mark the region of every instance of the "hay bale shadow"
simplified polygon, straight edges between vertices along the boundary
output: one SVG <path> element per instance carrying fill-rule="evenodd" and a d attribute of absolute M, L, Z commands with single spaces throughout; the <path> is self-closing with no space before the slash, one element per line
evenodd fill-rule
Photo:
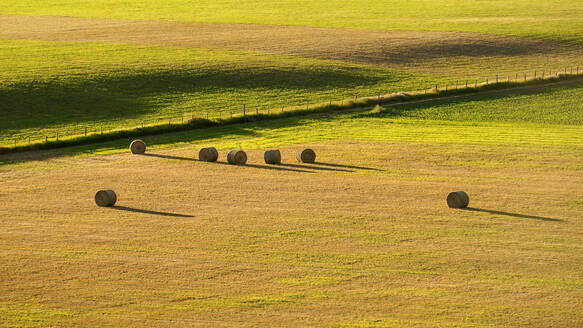
<path fill-rule="evenodd" d="M 324 166 L 335 167 L 339 168 L 352 169 L 366 170 L 379 171 L 384 171 L 386 170 L 375 168 L 365 167 L 361 166 L 349 165 L 338 164 L 328 163 L 316 161 L 313 164 Z"/>
<path fill-rule="evenodd" d="M 188 218 L 192 218 L 195 216 L 184 214 L 173 213 L 167 212 L 162 212 L 149 210 L 133 208 L 125 206 L 116 206 L 118 205 L 110 207 L 109 208 L 117 210 L 132 212 L 137 213 L 148 214 L 155 215 L 173 217 Z"/>
<path fill-rule="evenodd" d="M 494 210 L 485 209 L 479 208 L 468 207 L 466 208 L 461 208 L 461 210 L 479 212 L 487 213 L 492 214 L 501 215 L 519 218 L 532 219 L 546 221 L 560 222 L 564 222 L 566 220 L 561 219 L 538 216 L 521 214 Z"/>
<path fill-rule="evenodd" d="M 306 169 L 317 170 L 326 171 L 347 172 L 355 172 L 352 170 L 344 169 L 340 168 L 340 169 L 336 168 L 320 167 L 312 165 L 291 164 L 285 163 L 279 163 L 281 164 L 277 164 L 277 166 L 289 167 L 301 169 Z"/>
<path fill-rule="evenodd" d="M 156 157 L 159 158 L 177 160 L 181 160 L 197 162 L 202 162 L 210 164 L 210 165 L 215 164 L 228 165 L 234 167 L 246 167 L 262 169 L 275 170 L 294 172 L 305 173 L 315 173 L 317 172 L 298 169 L 282 167 L 278 165 L 269 165 L 253 164 L 247 163 L 243 165 L 239 165 L 235 166 L 230 164 L 226 162 L 219 161 L 211 162 L 206 162 L 195 158 L 191 158 L 176 156 L 159 154 L 149 153 L 139 154 L 142 156 Z"/>

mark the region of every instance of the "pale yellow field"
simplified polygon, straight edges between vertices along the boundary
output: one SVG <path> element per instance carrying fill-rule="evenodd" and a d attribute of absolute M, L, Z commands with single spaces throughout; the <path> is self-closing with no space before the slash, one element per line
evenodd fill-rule
<path fill-rule="evenodd" d="M 343 142 L 310 144 L 317 151 L 319 165 L 295 164 L 296 145 L 283 148 L 283 166 L 262 165 L 262 150 L 248 150 L 251 165 L 240 167 L 224 164 L 227 149 L 221 149 L 220 163 L 202 163 L 191 159 L 202 144 L 150 151 L 150 156 L 122 154 L 72 158 L 57 158 L 0 168 L 0 326 L 158 326 L 193 326 L 470 327 L 575 327 L 583 325 L 583 219 L 581 149 L 544 146 L 519 146 L 401 142 Z M 452 210 L 444 203 L 448 191 L 463 190 L 469 192 L 471 210 Z M 112 187 L 118 194 L 117 208 L 98 208 L 92 200 L 96 190 Z"/>

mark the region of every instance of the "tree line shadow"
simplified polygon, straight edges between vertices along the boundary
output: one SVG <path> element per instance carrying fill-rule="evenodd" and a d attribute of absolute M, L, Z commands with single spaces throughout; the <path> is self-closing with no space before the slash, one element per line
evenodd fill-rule
<path fill-rule="evenodd" d="M 107 74 L 86 77 L 54 78 L 50 80 L 24 81 L 0 86 L 0 99 L 2 99 L 3 119 L 0 123 L 0 129 L 18 129 L 41 128 L 53 125 L 72 124 L 83 124 L 87 122 L 119 120 L 136 118 L 155 111 L 161 104 L 179 100 L 185 95 L 197 93 L 215 95 L 219 103 L 224 90 L 319 90 L 352 89 L 358 86 L 375 85 L 382 81 L 392 81 L 390 76 L 376 77 L 354 69 L 337 69 L 323 67 L 317 70 L 294 67 L 273 67 L 269 68 L 251 67 L 238 68 L 225 66 L 224 68 L 205 69 L 145 70 L 140 72 Z M 244 99 L 227 99 L 225 106 L 240 104 Z"/>

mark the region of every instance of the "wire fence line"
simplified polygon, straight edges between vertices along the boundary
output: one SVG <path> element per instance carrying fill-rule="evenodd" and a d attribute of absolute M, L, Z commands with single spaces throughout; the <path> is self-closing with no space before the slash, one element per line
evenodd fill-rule
<path fill-rule="evenodd" d="M 359 101 L 375 99 L 380 103 L 391 98 L 406 95 L 438 94 L 439 92 L 468 89 L 475 89 L 489 85 L 507 83 L 517 83 L 538 80 L 567 78 L 573 76 L 583 75 L 583 70 L 578 66 L 572 66 L 560 71 L 533 70 L 530 75 L 525 72 L 502 76 L 498 75 L 491 79 L 487 78 L 483 79 L 462 80 L 450 85 L 431 85 L 427 83 L 419 89 L 407 91 L 392 91 L 374 96 L 361 97 L 356 96 L 348 98 L 344 97 L 340 100 L 330 100 L 326 102 L 308 102 L 304 105 L 283 105 L 275 107 L 254 104 L 252 110 L 246 104 L 242 104 L 240 112 L 233 111 L 225 112 L 213 110 L 190 112 L 184 112 L 179 115 L 170 115 L 160 116 L 143 119 L 137 124 L 112 127 L 106 125 L 88 126 L 78 125 L 74 128 L 60 129 L 45 129 L 40 133 L 8 138 L 0 141 L 0 147 L 14 147 L 52 141 L 56 141 L 73 138 L 80 138 L 95 135 L 100 135 L 126 131 L 134 131 L 150 127 L 160 127 L 164 125 L 183 125 L 198 120 L 204 119 L 218 122 L 224 119 L 257 115 L 269 115 L 284 112 L 288 110 L 307 109 L 328 105 L 338 105 L 353 104 Z"/>

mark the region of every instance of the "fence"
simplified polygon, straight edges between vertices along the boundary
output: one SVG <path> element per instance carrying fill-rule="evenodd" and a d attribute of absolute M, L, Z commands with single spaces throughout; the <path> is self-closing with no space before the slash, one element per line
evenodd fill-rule
<path fill-rule="evenodd" d="M 288 110 L 307 109 L 328 105 L 349 105 L 360 101 L 376 99 L 380 102 L 403 95 L 413 95 L 436 94 L 440 92 L 464 89 L 475 89 L 480 87 L 504 83 L 522 83 L 530 81 L 561 78 L 580 75 L 580 67 L 576 66 L 559 71 L 534 70 L 531 76 L 525 73 L 501 76 L 497 75 L 492 79 L 476 80 L 478 79 L 457 81 L 454 85 L 430 85 L 426 84 L 418 90 L 394 92 L 390 91 L 385 94 L 380 94 L 376 96 L 345 98 L 335 101 L 312 103 L 308 102 L 303 106 L 293 105 L 270 108 L 265 106 L 260 111 L 259 106 L 255 106 L 253 111 L 244 103 L 240 112 L 207 112 L 202 114 L 198 112 L 187 112 L 180 115 L 162 116 L 143 120 L 138 124 L 114 127 L 104 126 L 77 126 L 77 128 L 59 129 L 44 129 L 42 133 L 10 138 L 0 141 L 0 147 L 6 148 L 67 139 L 88 137 L 88 136 L 108 134 L 125 131 L 133 131 L 150 127 L 183 124 L 195 119 L 204 119 L 218 121 L 224 119 L 262 114 L 267 115 Z"/>

